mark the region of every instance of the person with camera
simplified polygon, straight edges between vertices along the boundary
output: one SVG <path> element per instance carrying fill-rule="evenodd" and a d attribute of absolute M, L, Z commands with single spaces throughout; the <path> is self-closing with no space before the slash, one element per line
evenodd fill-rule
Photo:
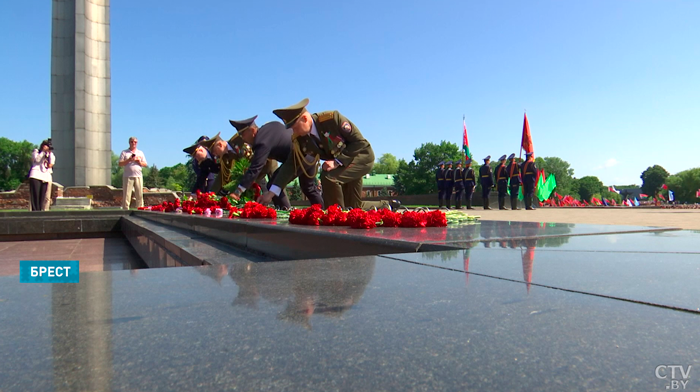
<path fill-rule="evenodd" d="M 45 202 L 47 195 L 47 189 L 49 193 L 52 180 L 52 169 L 55 163 L 55 156 L 52 151 L 53 147 L 50 139 L 42 142 L 39 148 L 32 151 L 32 165 L 28 175 L 30 188 L 30 211 L 43 211 L 47 209 L 50 202 L 50 192 L 48 195 L 49 199 L 49 203 Z"/>
<path fill-rule="evenodd" d="M 135 194 L 136 202 L 136 207 L 143 207 L 143 181 L 142 168 L 147 166 L 146 158 L 143 152 L 137 149 L 138 138 L 134 137 L 129 137 L 129 149 L 124 150 L 120 155 L 119 166 L 124 167 L 123 178 L 123 195 L 122 208 L 126 210 L 130 209 L 132 190 Z"/>

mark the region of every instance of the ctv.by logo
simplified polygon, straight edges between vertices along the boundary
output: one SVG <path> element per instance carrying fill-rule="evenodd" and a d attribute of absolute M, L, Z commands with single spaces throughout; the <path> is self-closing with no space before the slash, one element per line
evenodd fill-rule
<path fill-rule="evenodd" d="M 680 365 L 658 365 L 655 370 L 655 374 L 656 378 L 671 381 L 666 387 L 667 390 L 674 390 L 685 389 L 689 381 L 690 375 L 691 365 L 687 365 L 687 369 Z"/>

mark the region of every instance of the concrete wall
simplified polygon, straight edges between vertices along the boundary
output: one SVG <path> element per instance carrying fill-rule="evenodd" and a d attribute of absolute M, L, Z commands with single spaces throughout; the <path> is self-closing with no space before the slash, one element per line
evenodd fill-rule
<path fill-rule="evenodd" d="M 51 94 L 52 134 L 57 160 L 54 170 L 54 180 L 67 186 L 78 185 L 108 185 L 111 181 L 111 87 L 109 9 L 109 0 L 53 0 L 52 25 Z"/>

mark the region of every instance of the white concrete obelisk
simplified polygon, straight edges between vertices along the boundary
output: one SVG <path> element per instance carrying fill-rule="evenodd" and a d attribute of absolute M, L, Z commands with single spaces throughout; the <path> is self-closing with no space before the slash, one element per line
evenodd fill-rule
<path fill-rule="evenodd" d="M 111 93 L 109 0 L 52 0 L 51 112 L 51 129 L 56 158 L 53 180 L 65 186 L 106 185 L 111 184 Z"/>

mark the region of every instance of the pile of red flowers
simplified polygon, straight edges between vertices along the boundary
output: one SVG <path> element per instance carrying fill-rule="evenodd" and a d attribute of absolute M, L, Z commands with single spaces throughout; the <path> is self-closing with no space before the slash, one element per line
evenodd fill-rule
<path fill-rule="evenodd" d="M 145 207 L 139 207 L 138 210 L 147 210 L 159 212 L 173 212 L 180 208 L 181 204 L 179 199 L 176 199 L 175 202 L 171 202 L 165 201 L 161 204 L 153 206 Z"/>
<path fill-rule="evenodd" d="M 344 212 L 336 205 L 330 206 L 327 211 L 323 211 L 319 205 L 314 205 L 308 208 L 290 211 L 289 222 L 293 224 L 322 226 L 349 226 L 353 228 L 362 228 L 367 229 L 379 226 L 384 227 L 447 227 L 447 220 L 444 212 L 438 210 L 427 212 L 407 211 L 402 213 L 394 212 L 386 209 L 366 211 L 359 209 L 354 209 L 348 212 Z"/>
<path fill-rule="evenodd" d="M 277 219 L 277 213 L 275 209 L 265 206 L 256 202 L 249 201 L 245 204 L 243 208 L 231 207 L 229 211 L 229 218 L 240 217 L 238 218 L 257 219 Z"/>

